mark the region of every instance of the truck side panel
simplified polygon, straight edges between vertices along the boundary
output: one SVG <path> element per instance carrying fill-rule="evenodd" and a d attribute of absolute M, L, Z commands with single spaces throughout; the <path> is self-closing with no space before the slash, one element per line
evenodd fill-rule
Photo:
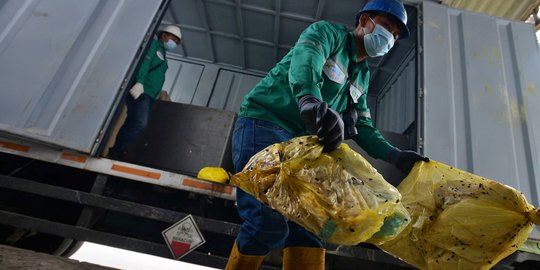
<path fill-rule="evenodd" d="M 425 95 L 423 102 L 423 127 L 424 153 L 429 157 L 485 177 L 502 182 L 523 192 L 531 204 L 538 206 L 540 189 L 537 180 L 540 175 L 540 97 L 537 92 L 540 85 L 540 58 L 533 25 L 453 9 L 424 1 L 423 8 L 424 19 L 423 32 L 423 71 Z M 540 238 L 540 232 L 536 229 L 531 238 Z"/>
<path fill-rule="evenodd" d="M 0 132 L 28 138 L 45 143 L 89 153 L 90 152 L 118 94 L 125 76 L 133 62 L 141 43 L 159 8 L 162 0 L 113 0 L 109 1 L 99 0 L 78 1 L 62 0 L 47 1 L 31 0 L 23 1 L 9 0 L 0 7 L 0 46 L 0 77 L 2 98 L 0 100 Z"/>

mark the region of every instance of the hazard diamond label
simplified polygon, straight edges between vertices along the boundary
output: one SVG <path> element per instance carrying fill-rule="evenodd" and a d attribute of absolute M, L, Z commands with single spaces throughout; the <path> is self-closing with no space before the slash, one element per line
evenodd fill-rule
<path fill-rule="evenodd" d="M 199 230 L 191 214 L 184 218 L 170 227 L 164 230 L 162 234 L 170 249 L 172 253 L 174 258 L 177 260 L 181 258 L 189 253 L 206 242 Z"/>

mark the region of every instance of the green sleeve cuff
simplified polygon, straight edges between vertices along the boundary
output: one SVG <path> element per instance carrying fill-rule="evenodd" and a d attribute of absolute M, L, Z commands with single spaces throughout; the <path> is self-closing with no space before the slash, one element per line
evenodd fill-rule
<path fill-rule="evenodd" d="M 307 95 L 311 95 L 322 101 L 322 96 L 320 91 L 321 90 L 314 86 L 313 86 L 309 88 L 304 88 L 295 94 L 296 101 L 297 100 L 301 97 Z"/>
<path fill-rule="evenodd" d="M 358 121 L 356 126 L 358 131 L 358 134 L 353 140 L 368 153 L 371 157 L 379 159 L 386 160 L 394 148 L 382 135 L 377 129 L 373 127 L 372 123 L 370 118 L 364 117 L 359 117 Z"/>

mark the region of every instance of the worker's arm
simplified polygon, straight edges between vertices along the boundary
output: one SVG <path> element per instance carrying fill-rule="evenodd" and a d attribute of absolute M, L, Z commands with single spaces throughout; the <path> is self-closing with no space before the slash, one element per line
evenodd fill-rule
<path fill-rule="evenodd" d="M 382 159 L 390 163 L 404 173 L 408 174 L 416 162 L 420 161 L 429 162 L 428 158 L 421 155 L 414 151 L 406 150 L 402 150 L 393 146 L 388 142 L 386 140 L 377 129 L 373 127 L 370 117 L 360 116 L 357 122 L 358 135 L 353 139 L 360 146 L 371 156 L 375 158 Z"/>
<path fill-rule="evenodd" d="M 429 161 L 429 159 L 420 155 L 413 151 L 400 149 L 391 145 L 373 125 L 367 104 L 367 90 L 363 92 L 355 105 L 358 115 L 358 119 L 356 123 L 358 134 L 352 139 L 360 146 L 371 156 L 375 158 L 382 159 L 390 163 L 406 174 L 408 174 L 413 166 L 418 161 Z M 365 76 L 366 81 L 370 76 Z"/>
<path fill-rule="evenodd" d="M 293 49 L 289 72 L 289 79 L 290 87 L 296 99 L 306 95 L 311 95 L 322 101 L 321 90 L 323 82 L 322 71 L 324 63 L 331 53 L 331 48 L 337 48 L 335 31 L 329 23 L 322 21 L 312 24 L 303 31 Z"/>
<path fill-rule="evenodd" d="M 151 67 L 151 64 L 154 57 L 157 57 L 156 54 L 159 47 L 159 42 L 156 40 L 152 40 L 145 56 L 141 64 L 137 73 L 136 82 L 139 83 L 144 84 L 147 75 Z"/>
<path fill-rule="evenodd" d="M 369 115 L 369 111 L 358 111 L 359 116 L 357 121 L 356 126 L 358 133 L 353 139 L 354 141 L 372 157 L 380 159 L 387 160 L 391 152 L 394 148 L 382 135 L 373 125 L 372 121 Z"/>
<path fill-rule="evenodd" d="M 367 104 L 367 98 L 368 90 L 366 86 L 369 84 L 369 71 L 366 71 L 364 76 L 358 78 L 360 85 L 362 85 L 366 88 L 360 87 L 358 88 L 361 89 L 361 94 L 354 106 L 357 111 L 357 116 L 356 127 L 358 134 L 352 139 L 368 153 L 371 157 L 379 159 L 387 160 L 390 153 L 394 148 L 373 125 L 371 118 L 370 111 Z"/>
<path fill-rule="evenodd" d="M 327 22 L 322 21 L 310 25 L 301 35 L 293 50 L 289 71 L 289 82 L 293 95 L 298 102 L 300 111 L 301 119 L 312 134 L 316 134 L 319 138 L 319 142 L 325 146 L 323 150 L 326 152 L 332 151 L 340 145 L 343 140 L 343 122 L 338 113 L 329 107 L 322 97 L 320 89 L 323 83 L 322 71 L 324 63 L 331 53 L 332 49 L 338 47 L 334 28 Z"/>

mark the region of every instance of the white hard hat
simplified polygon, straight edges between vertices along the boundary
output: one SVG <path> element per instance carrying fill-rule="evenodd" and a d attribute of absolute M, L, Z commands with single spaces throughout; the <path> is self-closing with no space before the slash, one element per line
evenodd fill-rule
<path fill-rule="evenodd" d="M 179 38 L 180 39 L 182 39 L 182 35 L 179 27 L 175 25 L 169 25 L 165 27 L 161 30 L 161 32 L 165 32 L 173 35 Z"/>

